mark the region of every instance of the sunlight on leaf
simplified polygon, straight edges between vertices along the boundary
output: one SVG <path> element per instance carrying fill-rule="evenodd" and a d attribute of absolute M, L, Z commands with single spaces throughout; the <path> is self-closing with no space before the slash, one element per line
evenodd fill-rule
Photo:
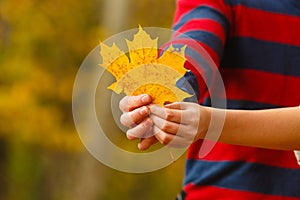
<path fill-rule="evenodd" d="M 116 81 L 111 85 L 108 88 L 119 94 L 123 91 L 127 95 L 149 94 L 153 99 L 153 103 L 164 105 L 165 102 L 169 102 L 182 101 L 186 98 L 192 96 L 176 87 L 176 82 L 185 74 L 187 70 L 184 66 L 186 59 L 184 56 L 185 46 L 176 50 L 171 44 L 159 58 L 158 56 L 159 49 L 158 46 L 158 38 L 152 39 L 149 34 L 140 27 L 139 27 L 138 31 L 134 36 L 132 41 L 126 40 L 128 48 L 128 53 L 129 57 L 114 44 L 110 47 L 103 43 L 100 43 L 100 54 L 102 57 L 102 62 L 100 65 L 108 71 L 115 77 Z"/>

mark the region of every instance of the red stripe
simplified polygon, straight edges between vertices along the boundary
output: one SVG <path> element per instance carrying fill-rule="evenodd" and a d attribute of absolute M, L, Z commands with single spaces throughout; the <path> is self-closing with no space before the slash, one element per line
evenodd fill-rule
<path fill-rule="evenodd" d="M 211 33 L 215 35 L 221 40 L 223 45 L 225 44 L 226 36 L 225 30 L 223 28 L 220 24 L 213 20 L 209 19 L 192 19 L 186 23 L 178 30 L 176 30 L 180 33 L 184 33 L 190 31 L 206 31 Z M 179 34 L 175 34 L 176 37 Z"/>
<path fill-rule="evenodd" d="M 257 102 L 264 103 L 281 106 L 296 106 L 300 104 L 300 94 L 299 90 L 300 84 L 300 77 L 287 76 L 283 75 L 270 73 L 249 69 L 222 69 L 221 73 L 223 78 L 224 83 L 226 90 L 227 99 L 240 100 L 244 100 Z M 234 79 L 231 77 L 235 77 Z"/>
<path fill-rule="evenodd" d="M 211 47 L 200 41 L 197 41 L 200 46 L 205 50 L 207 54 L 203 57 L 206 57 L 206 61 L 209 62 L 212 60 L 215 63 L 213 64 L 219 66 L 219 64 L 220 60 L 218 55 Z M 196 49 L 193 49 L 198 52 L 200 52 Z M 211 58 L 208 58 L 208 54 L 209 56 Z M 201 56 L 203 54 L 202 52 Z M 201 49 L 200 51 L 202 51 Z"/>
<path fill-rule="evenodd" d="M 293 45 L 300 46 L 300 42 L 299 38 L 300 32 L 300 17 L 263 11 L 264 10 L 260 10 L 246 7 L 242 5 L 234 6 L 232 11 L 236 14 L 233 20 L 233 24 L 238 24 L 239 26 L 234 27 L 233 35 L 236 36 L 250 37 L 267 41 L 280 43 Z"/>
<path fill-rule="evenodd" d="M 193 184 L 189 184 L 183 189 L 187 192 L 186 200 L 197 200 L 201 199 L 208 200 L 212 199 L 225 200 L 236 200 L 234 199 L 243 200 L 299 200 L 300 198 L 292 197 L 269 195 L 264 194 L 245 191 L 232 190 L 230 189 L 223 188 L 212 186 L 197 186 Z"/>
<path fill-rule="evenodd" d="M 224 15 L 229 19 L 231 19 L 231 8 L 230 6 L 225 4 L 224 1 L 225 0 L 216 0 L 212 1 L 202 0 L 177 0 L 177 8 L 175 14 L 174 21 L 173 19 L 173 24 L 175 24 L 179 21 L 182 16 L 186 14 L 190 11 L 197 7 L 202 6 L 207 6 L 212 8 L 218 11 Z"/>
<path fill-rule="evenodd" d="M 204 160 L 209 161 L 238 161 L 258 163 L 278 167 L 294 169 L 300 169 L 293 151 L 286 151 L 267 149 L 248 147 L 244 146 L 232 145 L 218 142 L 209 154 L 203 158 L 199 158 L 199 150 L 203 140 L 199 140 L 191 145 L 188 151 L 187 156 L 188 159 Z"/>
<path fill-rule="evenodd" d="M 196 52 L 203 57 L 210 66 L 211 66 L 212 70 L 216 70 L 217 68 L 216 62 L 220 62 L 218 56 L 215 51 L 205 44 L 202 43 L 192 39 L 172 38 L 168 43 L 163 46 L 168 46 L 171 44 L 177 44 L 186 45 L 194 51 Z M 201 91 L 201 96 L 198 102 L 202 102 L 206 93 L 207 89 L 206 79 L 206 75 L 201 66 L 195 60 L 195 59 L 187 55 L 184 56 L 187 58 L 187 62 L 185 63 L 185 67 L 193 72 L 194 74 L 197 78 L 198 83 L 199 91 Z"/>
<path fill-rule="evenodd" d="M 171 38 L 171 40 L 163 46 L 169 46 L 170 44 L 174 44 L 185 45 L 193 50 L 203 57 L 211 66 L 216 67 L 216 65 L 213 59 L 214 57 L 218 57 L 214 50 L 212 49 L 208 46 L 200 42 L 193 39 L 181 38 Z M 196 64 L 195 66 L 197 66 Z"/>

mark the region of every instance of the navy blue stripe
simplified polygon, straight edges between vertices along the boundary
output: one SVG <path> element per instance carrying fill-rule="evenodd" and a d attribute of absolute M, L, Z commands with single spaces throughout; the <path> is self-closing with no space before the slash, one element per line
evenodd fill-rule
<path fill-rule="evenodd" d="M 294 197 L 300 197 L 300 191 L 299 187 L 300 179 L 300 169 L 291 169 L 275 167 L 255 163 L 237 162 L 214 162 L 198 160 L 188 160 L 186 168 L 187 173 L 186 176 L 185 184 L 192 182 L 197 185 L 209 185 L 226 188 L 267 194 Z"/>
<path fill-rule="evenodd" d="M 227 98 L 227 108 L 232 109 L 241 109 L 254 110 L 265 109 L 278 108 L 281 106 L 270 104 L 257 102 L 242 100 L 228 100 Z"/>
<path fill-rule="evenodd" d="M 232 109 L 240 109 L 251 110 L 268 109 L 275 108 L 279 108 L 280 106 L 272 104 L 263 103 L 251 101 L 242 100 L 238 100 L 226 99 L 227 105 L 227 107 L 225 108 Z M 206 98 L 203 104 L 203 105 L 207 106 L 211 106 L 210 99 L 208 98 L 207 100 Z M 214 97 L 214 101 L 219 102 L 224 102 L 224 100 L 223 99 L 215 98 Z"/>
<path fill-rule="evenodd" d="M 189 21 L 193 19 L 209 19 L 213 20 L 217 22 L 223 27 L 226 32 L 227 33 L 228 33 L 230 24 L 226 17 L 218 11 L 210 7 L 204 6 L 201 6 L 197 7 L 191 11 L 182 16 L 177 24 L 174 25 L 173 28 L 175 31 L 178 30 L 185 24 Z"/>
<path fill-rule="evenodd" d="M 189 31 L 182 34 L 177 38 L 182 38 L 193 39 L 197 41 L 201 42 L 207 45 L 214 50 L 219 57 L 220 58 L 221 58 L 223 51 L 223 46 L 222 42 L 220 38 L 214 34 L 206 31 Z"/>
<path fill-rule="evenodd" d="M 189 71 L 185 73 L 185 75 L 176 82 L 176 86 L 182 90 L 194 96 L 187 98 L 183 100 L 187 102 L 192 102 L 197 103 L 200 95 L 197 79 L 193 72 Z"/>
<path fill-rule="evenodd" d="M 300 47 L 275 43 L 244 37 L 235 37 L 229 39 L 225 49 L 222 63 L 222 67 L 252 69 L 259 70 L 285 75 L 296 76 L 300 76 Z"/>
<path fill-rule="evenodd" d="M 282 106 L 271 104 L 257 102 L 244 100 L 238 100 L 226 99 L 226 104 L 226 108 L 231 109 L 239 109 L 252 110 L 267 109 L 278 108 L 282 107 Z M 211 104 L 211 100 L 210 98 L 206 98 L 203 102 L 202 105 L 207 106 L 212 106 Z M 214 96 L 214 101 L 217 102 L 224 102 L 225 100 L 220 98 L 215 98 Z M 218 107 L 218 105 L 217 103 L 215 107 L 215 104 L 214 107 L 221 108 L 223 107 Z"/>
<path fill-rule="evenodd" d="M 269 12 L 296 16 L 300 16 L 300 4 L 299 0 L 286 0 L 282 1 L 266 0 L 226 0 L 226 3 L 233 6 L 239 5 L 243 5 L 243 6 L 261 10 Z"/>

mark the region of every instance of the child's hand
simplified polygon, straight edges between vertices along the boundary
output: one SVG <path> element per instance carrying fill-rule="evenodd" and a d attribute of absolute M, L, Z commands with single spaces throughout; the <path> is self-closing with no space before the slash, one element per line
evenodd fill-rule
<path fill-rule="evenodd" d="M 153 129 L 155 136 L 159 142 L 166 145 L 170 145 L 174 147 L 185 147 L 192 143 L 192 142 L 204 137 L 206 133 L 209 126 L 210 118 L 210 110 L 195 103 L 179 102 L 174 103 L 168 104 L 163 107 L 156 105 L 150 105 L 150 117 L 154 124 Z"/>
<path fill-rule="evenodd" d="M 126 134 L 129 140 L 133 140 L 138 138 L 142 138 L 138 145 L 138 149 L 143 150 L 147 149 L 152 145 L 157 142 L 156 138 L 153 135 L 153 125 L 152 121 L 149 117 L 150 110 L 148 106 L 152 101 L 151 96 L 144 94 L 143 95 L 133 96 L 127 96 L 122 99 L 119 104 L 120 109 L 123 113 L 120 118 L 121 124 L 129 128 Z"/>

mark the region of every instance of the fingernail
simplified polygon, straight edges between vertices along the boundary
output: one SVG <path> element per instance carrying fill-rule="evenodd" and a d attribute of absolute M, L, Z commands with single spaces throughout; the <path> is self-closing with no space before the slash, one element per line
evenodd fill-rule
<path fill-rule="evenodd" d="M 138 143 L 138 149 L 140 150 L 144 150 L 144 146 L 140 143 Z"/>
<path fill-rule="evenodd" d="M 148 95 L 144 95 L 141 100 L 142 100 L 143 103 L 148 103 L 150 100 Z"/>
<path fill-rule="evenodd" d="M 148 108 L 144 107 L 140 109 L 140 114 L 143 115 L 147 113 L 147 109 Z"/>

